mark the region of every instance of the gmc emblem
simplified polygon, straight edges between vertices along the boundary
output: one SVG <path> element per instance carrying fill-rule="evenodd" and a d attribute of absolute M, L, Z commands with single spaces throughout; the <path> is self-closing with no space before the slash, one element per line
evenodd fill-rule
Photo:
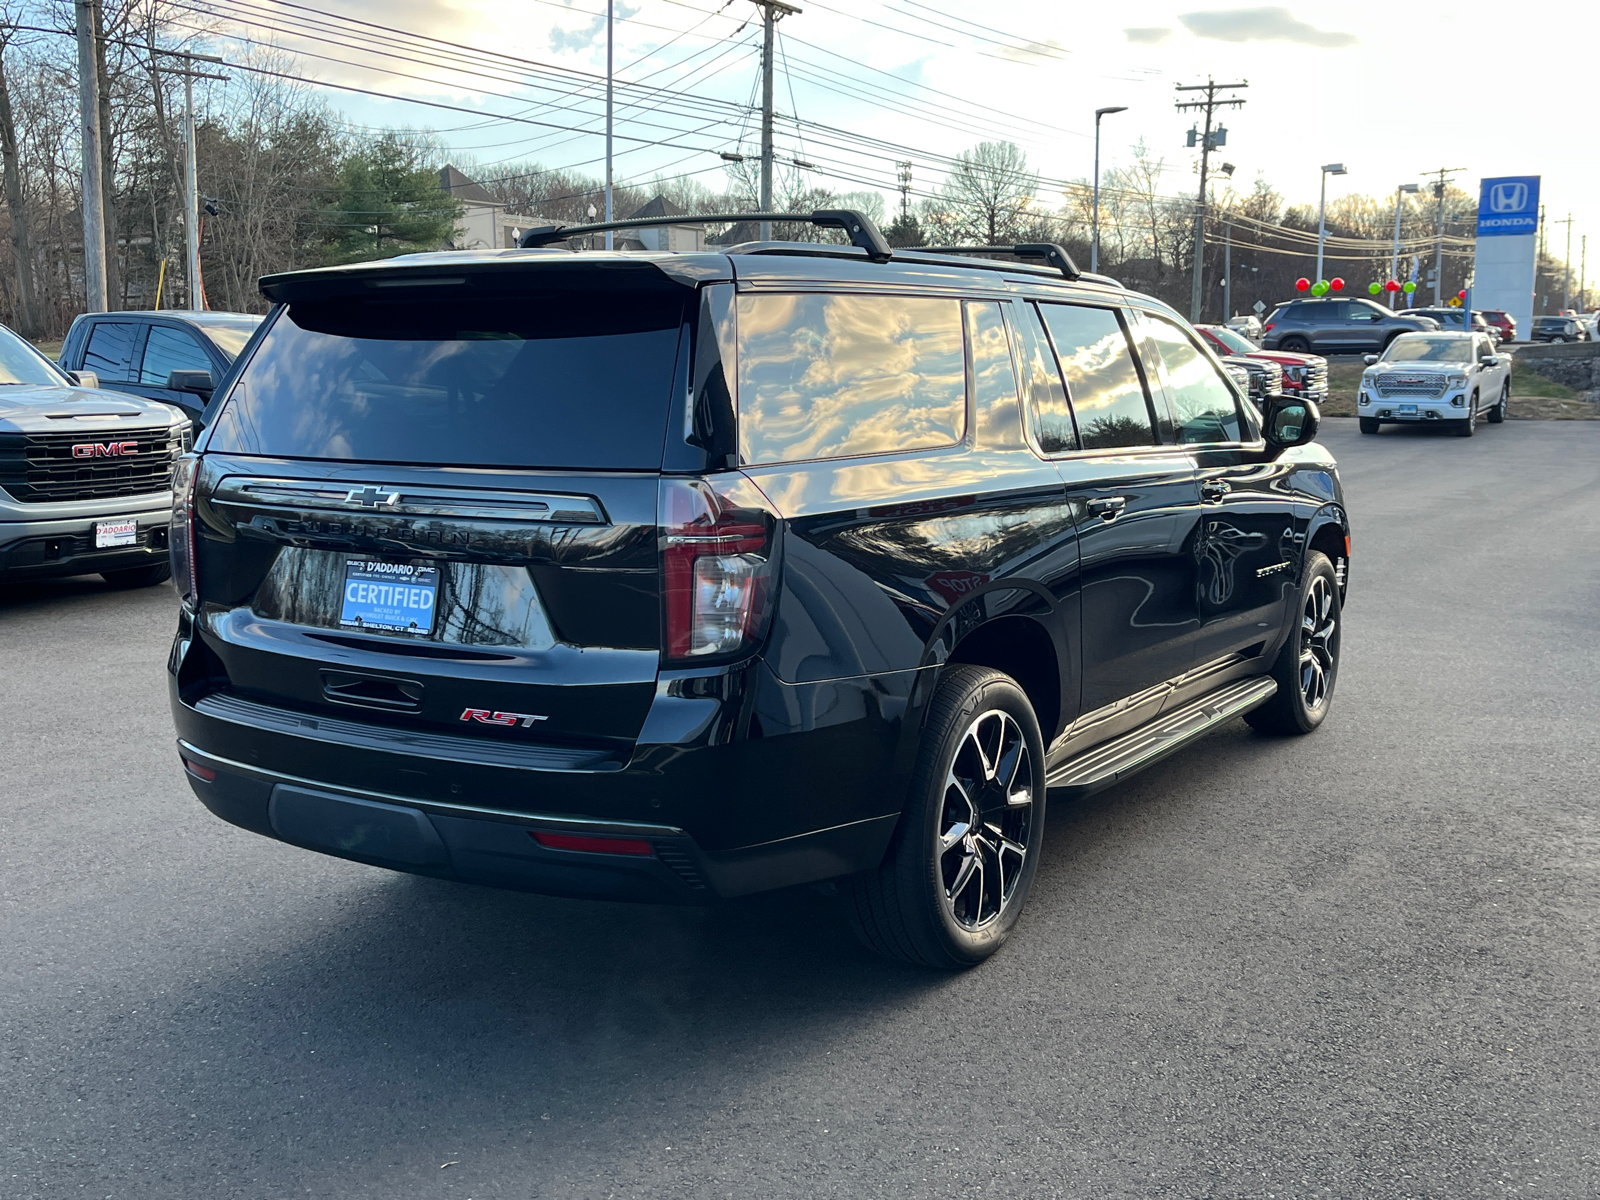
<path fill-rule="evenodd" d="M 507 712 L 493 712 L 485 710 L 466 708 L 459 719 L 463 721 L 474 721 L 490 725 L 531 727 L 535 722 L 548 720 L 548 716 Z"/>
<path fill-rule="evenodd" d="M 76 459 L 84 459 L 106 457 L 116 457 L 134 455 L 138 453 L 138 444 L 135 440 L 121 442 L 76 444 L 71 446 L 72 456 Z"/>

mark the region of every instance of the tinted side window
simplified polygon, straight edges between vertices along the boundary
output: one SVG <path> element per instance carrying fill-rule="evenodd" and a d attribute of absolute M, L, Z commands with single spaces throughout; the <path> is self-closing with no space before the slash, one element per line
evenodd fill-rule
<path fill-rule="evenodd" d="M 1015 312 L 1026 392 L 1034 434 L 1042 452 L 1051 455 L 1076 450 L 1079 446 L 1072 414 L 1058 369 L 1037 312 L 1032 305 L 1023 304 Z"/>
<path fill-rule="evenodd" d="M 1243 436 L 1234 391 L 1181 328 L 1170 321 L 1152 314 L 1147 321 L 1151 339 L 1158 350 L 1164 364 L 1177 424 L 1178 441 L 1185 444 L 1241 441 Z"/>
<path fill-rule="evenodd" d="M 1114 310 L 1062 304 L 1041 304 L 1040 309 L 1055 347 L 1084 449 L 1099 449 L 1156 444 L 1156 439 L 1145 389 L 1133 359 L 1128 335 L 1118 314 Z"/>
<path fill-rule="evenodd" d="M 83 369 L 96 373 L 100 380 L 110 382 L 132 382 L 131 359 L 137 328 L 135 324 L 120 322 L 95 322 L 91 328 L 84 356 Z"/>
<path fill-rule="evenodd" d="M 183 330 L 162 326 L 151 326 L 147 338 L 139 380 L 140 384 L 164 388 L 172 370 L 194 370 L 213 371 L 214 367 L 208 355 L 190 334 Z"/>
<path fill-rule="evenodd" d="M 987 443 L 1019 444 L 1020 432 L 1017 379 L 1001 303 L 968 301 L 965 305 L 974 394 L 975 424 Z"/>
<path fill-rule="evenodd" d="M 739 438 L 742 461 L 753 464 L 824 459 L 957 444 L 965 432 L 966 378 L 961 302 L 956 299 L 825 294 L 745 295 L 738 299 Z"/>

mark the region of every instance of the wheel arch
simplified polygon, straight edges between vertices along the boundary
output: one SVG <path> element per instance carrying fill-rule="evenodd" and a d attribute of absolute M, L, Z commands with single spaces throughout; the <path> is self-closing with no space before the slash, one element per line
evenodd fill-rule
<path fill-rule="evenodd" d="M 1349 550 L 1349 527 L 1342 510 L 1331 506 L 1321 510 L 1313 517 L 1309 527 L 1306 545 L 1307 551 L 1318 551 L 1326 555 L 1334 566 L 1336 577 L 1339 583 L 1341 604 L 1345 600 L 1348 588 Z"/>
<path fill-rule="evenodd" d="M 1054 739 L 1062 722 L 1063 675 L 1059 653 L 1049 630 L 1038 620 L 1026 615 L 1003 615 L 987 621 L 966 633 L 949 653 L 944 665 L 962 664 L 985 667 L 1002 672 L 1014 679 L 1028 697 L 1038 719 L 1046 746 Z"/>

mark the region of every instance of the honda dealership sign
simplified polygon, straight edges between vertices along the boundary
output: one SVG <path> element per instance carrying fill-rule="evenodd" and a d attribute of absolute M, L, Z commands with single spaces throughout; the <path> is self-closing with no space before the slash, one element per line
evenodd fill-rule
<path fill-rule="evenodd" d="M 1481 180 L 1472 297 L 1474 309 L 1503 309 L 1515 319 L 1519 338 L 1525 340 L 1530 336 L 1533 316 L 1537 239 L 1539 220 L 1539 176 L 1517 176 Z"/>

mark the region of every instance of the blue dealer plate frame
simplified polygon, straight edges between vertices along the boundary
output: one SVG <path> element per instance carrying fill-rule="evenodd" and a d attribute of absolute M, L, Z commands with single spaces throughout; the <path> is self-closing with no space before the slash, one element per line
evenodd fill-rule
<path fill-rule="evenodd" d="M 436 618 L 440 570 L 437 566 L 367 559 L 346 559 L 339 624 L 343 627 L 385 633 L 422 637 L 431 634 Z"/>

